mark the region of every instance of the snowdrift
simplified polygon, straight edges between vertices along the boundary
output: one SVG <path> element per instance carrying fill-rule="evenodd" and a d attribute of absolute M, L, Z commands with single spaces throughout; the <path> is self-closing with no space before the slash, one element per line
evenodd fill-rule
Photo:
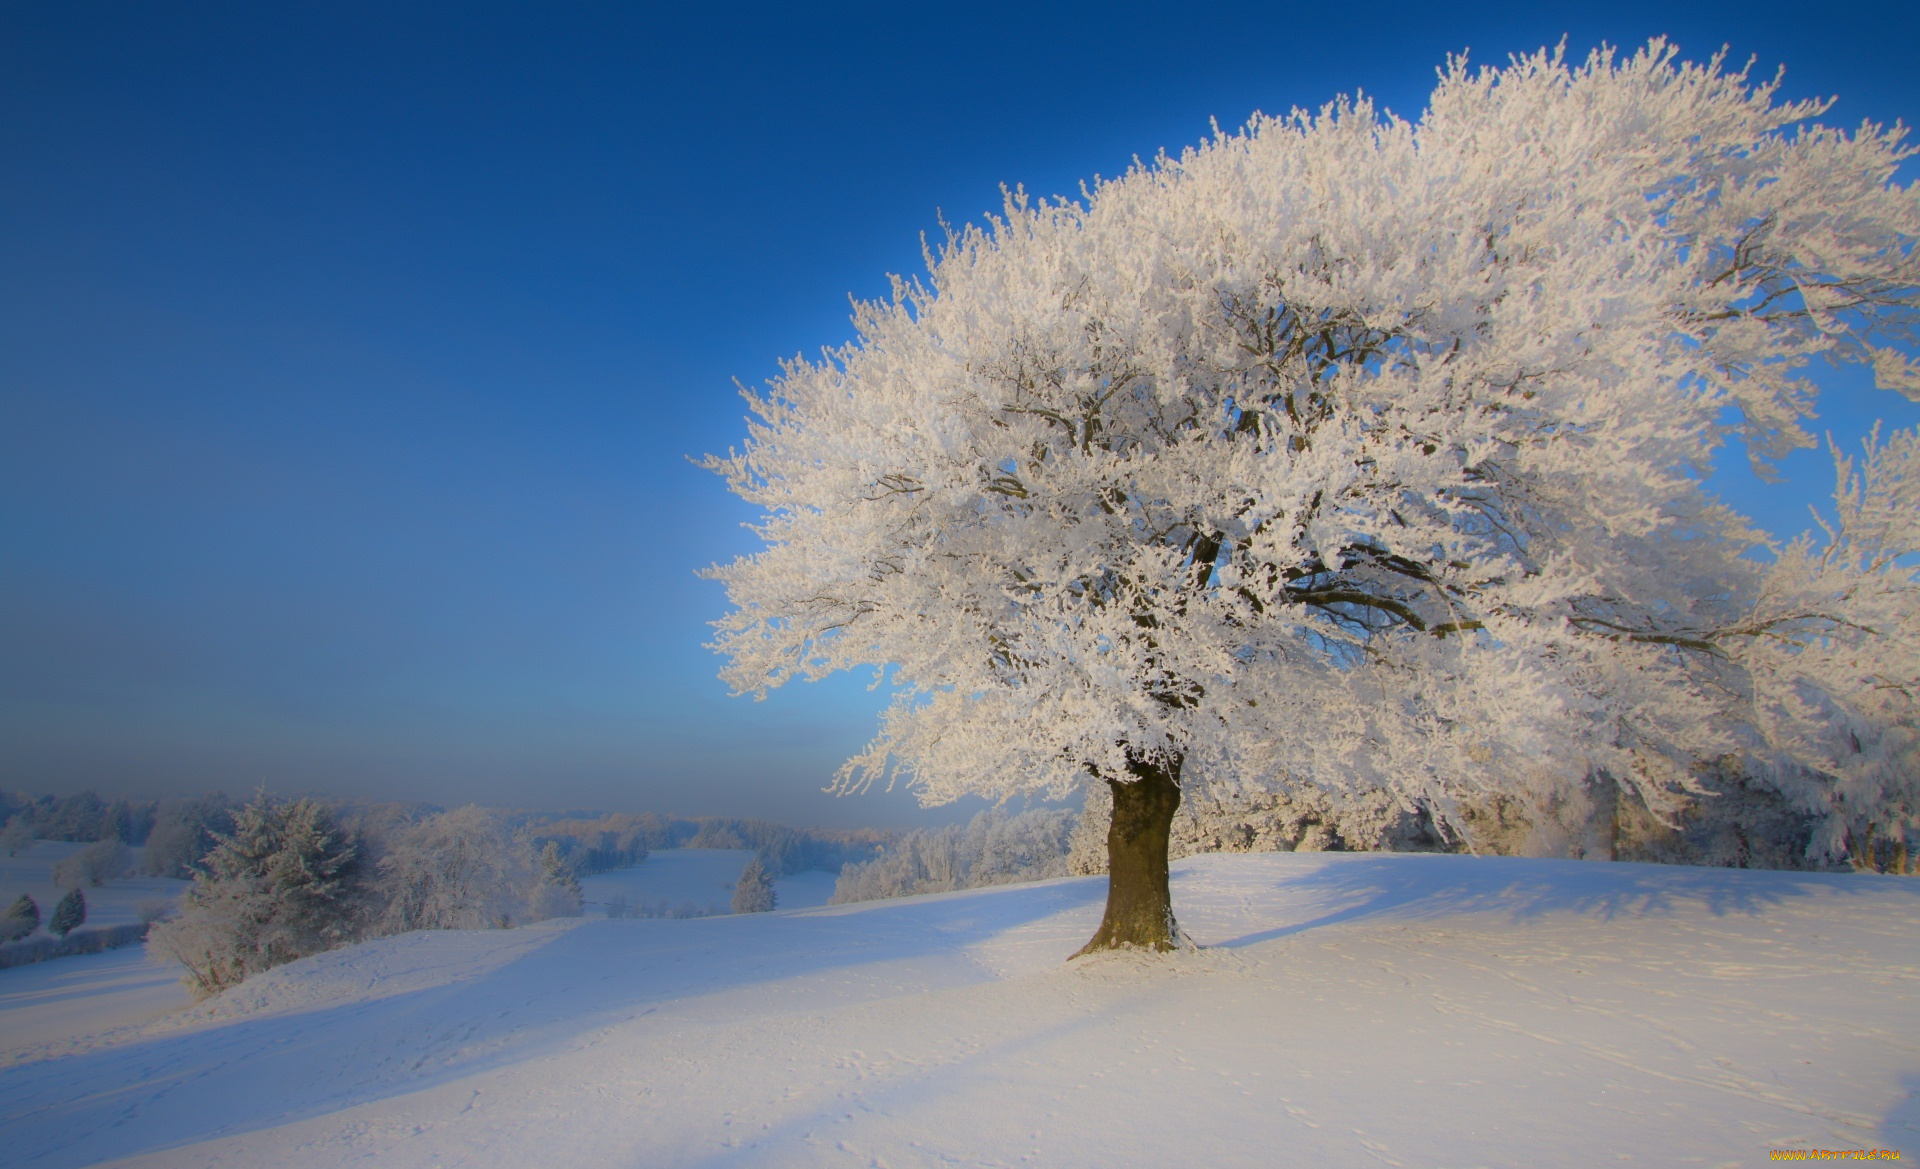
<path fill-rule="evenodd" d="M 844 906 L 692 920 L 563 919 L 511 931 L 415 933 L 305 959 L 192 1008 L 100 1033 L 0 1049 L 0 1165 L 379 1166 L 1488 1165 L 1759 1165 L 1776 1149 L 1920 1149 L 1920 880 L 1430 855 L 1280 854 L 1197 857 L 1175 866 L 1181 924 L 1202 948 L 1162 958 L 1115 956 L 1063 963 L 1097 922 L 1105 880 L 1084 878 Z"/>

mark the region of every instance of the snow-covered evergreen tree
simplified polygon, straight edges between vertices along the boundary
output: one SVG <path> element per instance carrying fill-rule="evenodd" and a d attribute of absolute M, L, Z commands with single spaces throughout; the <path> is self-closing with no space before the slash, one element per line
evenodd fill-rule
<path fill-rule="evenodd" d="M 40 910 L 30 895 L 22 893 L 0 917 L 0 942 L 9 942 L 25 937 L 38 928 L 41 918 Z"/>
<path fill-rule="evenodd" d="M 580 916 L 583 910 L 582 891 L 579 880 L 569 860 L 556 841 L 547 841 L 536 858 L 534 884 L 529 900 L 529 915 L 532 920 Z"/>
<path fill-rule="evenodd" d="M 717 569 L 735 609 L 717 625 L 729 683 L 748 693 L 857 666 L 887 670 L 899 693 L 875 742 L 840 773 L 846 791 L 897 774 L 935 803 L 967 793 L 1060 795 L 1092 779 L 1111 791 L 1109 906 L 1089 949 L 1174 942 L 1166 866 L 1170 827 L 1184 792 L 1299 785 L 1387 791 L 1450 822 L 1497 798 L 1543 808 L 1600 782 L 1667 816 L 1727 757 L 1823 819 L 1813 847 L 1838 852 L 1866 825 L 1912 816 L 1910 753 L 1916 682 L 1912 508 L 1896 514 L 1913 439 L 1895 435 L 1869 456 L 1835 540 L 1782 544 L 1771 567 L 1741 555 L 1771 541 L 1701 488 L 1717 451 L 1739 438 L 1760 461 L 1807 443 L 1811 359 L 1870 365 L 1881 384 L 1920 397 L 1920 367 L 1907 358 L 1920 279 L 1920 188 L 1893 185 L 1905 131 L 1866 125 L 1851 135 L 1812 123 L 1824 109 L 1656 42 L 1626 60 L 1602 51 L 1577 66 L 1548 51 L 1487 71 L 1450 63 L 1419 122 L 1400 121 L 1363 100 L 1267 119 L 1093 188 L 1083 204 L 1010 197 L 1003 217 L 950 237 L 921 281 L 856 310 L 857 340 L 814 364 L 796 360 L 760 395 L 746 450 L 708 463 L 763 512 L 763 551 Z"/>
<path fill-rule="evenodd" d="M 76 885 L 56 905 L 48 924 L 48 931 L 63 938 L 84 923 L 87 913 L 87 905 L 83 892 Z"/>
<path fill-rule="evenodd" d="M 338 829 L 328 808 L 313 799 L 278 800 L 263 792 L 236 814 L 233 833 L 222 836 L 197 872 L 175 920 L 154 924 L 149 939 L 155 952 L 186 967 L 185 982 L 199 994 L 212 994 L 253 974 L 350 941 L 362 926 L 356 843 Z"/>
<path fill-rule="evenodd" d="M 757 855 L 749 860 L 735 885 L 731 905 L 733 913 L 747 913 L 768 912 L 776 908 L 776 892 L 771 877 Z"/>

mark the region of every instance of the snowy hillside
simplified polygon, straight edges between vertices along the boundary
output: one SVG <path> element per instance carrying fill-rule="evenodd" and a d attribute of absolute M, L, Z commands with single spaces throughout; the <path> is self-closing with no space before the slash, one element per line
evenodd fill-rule
<path fill-rule="evenodd" d="M 1920 1148 L 1920 880 L 1421 855 L 1280 854 L 1198 857 L 1176 866 L 1175 899 L 1200 952 L 1062 963 L 1096 923 L 1105 881 L 1085 878 L 856 905 L 693 920 L 562 919 L 510 931 L 414 933 L 318 956 L 271 972 L 203 1005 L 99 1035 L 5 1039 L 54 1008 L 55 989 L 0 974 L 0 1164 L 64 1167 L 111 1161 L 180 1166 L 1177 1165 L 1429 1166 L 1758 1165 L 1776 1148 Z M 101 1024 L 138 974 L 72 959 L 73 990 L 95 985 Z"/>

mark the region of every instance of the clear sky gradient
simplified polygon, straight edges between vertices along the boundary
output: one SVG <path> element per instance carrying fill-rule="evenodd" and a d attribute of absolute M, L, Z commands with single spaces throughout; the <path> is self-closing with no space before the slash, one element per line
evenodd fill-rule
<path fill-rule="evenodd" d="M 1571 53 L 1668 34 L 1693 58 L 1727 45 L 1767 74 L 1784 62 L 1789 96 L 1840 95 L 1832 121 L 1920 119 L 1920 36 L 1909 4 L 1754 5 L 1008 4 L 835 6 L 17 3 L 0 8 L 0 787 L 140 794 L 260 785 L 362 797 L 759 815 L 808 824 L 915 823 L 973 810 L 922 813 L 901 793 L 834 800 L 818 790 L 872 731 L 883 699 L 860 678 L 789 688 L 763 703 L 729 697 L 702 642 L 725 600 L 695 569 L 749 549 L 748 511 L 686 457 L 726 449 L 745 433 L 732 381 L 763 382 L 782 358 L 848 339 L 848 296 L 882 296 L 888 274 L 920 269 L 920 234 L 997 209 L 1002 182 L 1050 195 L 1247 119 L 1363 89 L 1402 115 L 1417 115 L 1449 50 L 1491 63 L 1566 37 Z M 1801 454 L 1772 491 L 1730 471 L 1727 492 L 1778 529 L 1806 527 L 1805 505 L 1829 488 L 1825 458 Z M 1912 426 L 1920 409 L 1857 381 L 1832 387 L 1820 423 L 1851 445 L 1876 417 Z"/>

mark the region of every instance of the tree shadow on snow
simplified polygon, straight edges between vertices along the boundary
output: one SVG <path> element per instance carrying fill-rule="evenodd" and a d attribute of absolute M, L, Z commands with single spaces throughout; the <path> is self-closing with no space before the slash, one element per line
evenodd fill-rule
<path fill-rule="evenodd" d="M 447 937 L 445 982 L 381 996 L 380 964 L 397 956 L 412 974 L 435 963 L 435 939 L 409 934 L 308 958 L 313 976 L 350 966 L 357 972 L 333 1001 L 275 1008 L 269 992 L 265 1010 L 148 1035 L 96 1049 L 0 1068 L 0 1165 L 80 1166 L 269 1129 L 408 1094 L 577 1047 L 586 1036 L 651 1016 L 734 1021 L 796 1009 L 824 1010 L 997 977 L 959 953 L 1001 932 L 1103 899 L 1105 881 L 1073 880 L 793 912 L 680 920 L 589 920 L 551 930 L 553 936 L 490 968 L 461 971 L 474 939 Z M 295 964 L 276 972 L 309 990 L 316 983 Z"/>
<path fill-rule="evenodd" d="M 1903 1097 L 1881 1122 L 1878 1136 L 1880 1149 L 1899 1150 L 1904 1154 L 1920 1148 L 1920 1073 L 1910 1073 L 1902 1077 Z"/>
<path fill-rule="evenodd" d="M 1423 854 L 1323 854 L 1319 867 L 1277 881 L 1276 890 L 1315 907 L 1332 906 L 1311 918 L 1213 943 L 1224 948 L 1241 948 L 1323 927 L 1365 919 L 1416 920 L 1485 913 L 1516 922 L 1552 914 L 1575 914 L 1611 921 L 1619 918 L 1667 916 L 1683 909 L 1703 909 L 1715 916 L 1756 914 L 1800 898 L 1890 891 L 1896 895 L 1920 896 L 1920 883 L 1865 875 L 1725 869 L 1664 865 Z M 1181 899 L 1180 882 L 1175 880 L 1176 907 Z"/>

